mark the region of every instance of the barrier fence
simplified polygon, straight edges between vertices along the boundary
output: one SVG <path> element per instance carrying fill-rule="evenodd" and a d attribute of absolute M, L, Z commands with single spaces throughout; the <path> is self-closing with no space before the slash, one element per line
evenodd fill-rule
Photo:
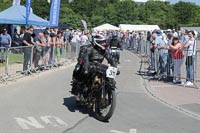
<path fill-rule="evenodd" d="M 200 41 L 197 41 L 197 51 L 196 49 L 194 58 L 190 61 L 187 56 L 188 52 L 192 52 L 185 49 L 182 51 L 177 50 L 168 50 L 168 54 L 166 58 L 162 56 L 159 55 L 159 49 L 150 50 L 151 43 L 149 41 L 143 40 L 134 40 L 131 42 L 134 42 L 131 49 L 132 51 L 138 53 L 141 58 L 141 63 L 140 67 L 139 72 L 144 74 L 146 75 L 150 75 L 159 80 L 164 76 L 162 75 L 166 76 L 169 82 L 172 82 L 177 84 L 187 82 L 185 81 L 191 80 L 198 89 L 200 86 L 200 54 L 199 45 L 198 45 Z M 174 57 L 175 51 L 177 52 L 179 51 L 179 55 L 178 53 L 176 57 Z M 187 66 L 186 64 L 187 61 Z"/>
<path fill-rule="evenodd" d="M 54 45 L 50 47 L 35 46 L 31 47 L 25 46 L 8 48 L 0 47 L 1 52 L 0 69 L 0 81 L 3 82 L 14 78 L 19 75 L 27 75 L 32 73 L 39 72 L 43 70 L 47 70 L 53 68 L 58 67 L 65 64 L 67 60 L 72 61 L 70 60 L 75 61 L 75 60 L 77 56 L 78 49 L 77 51 L 77 46 L 70 43 L 67 45 L 65 45 L 61 47 L 58 47 Z"/>

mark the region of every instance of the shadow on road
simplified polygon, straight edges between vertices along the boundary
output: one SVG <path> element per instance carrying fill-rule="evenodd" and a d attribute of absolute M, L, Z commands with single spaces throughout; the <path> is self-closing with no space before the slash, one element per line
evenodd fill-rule
<path fill-rule="evenodd" d="M 92 112 L 91 110 L 83 106 L 77 106 L 76 102 L 75 97 L 72 96 L 72 97 L 65 98 L 63 99 L 64 101 L 63 105 L 67 107 L 70 112 L 75 112 L 77 110 L 82 113 L 84 114 L 88 114 L 88 115 L 93 117 Z"/>
<path fill-rule="evenodd" d="M 63 98 L 64 102 L 63 105 L 67 107 L 70 112 L 73 112 L 78 111 L 82 113 L 83 114 L 88 114 L 88 116 L 93 118 L 97 120 L 98 120 L 95 116 L 95 114 L 92 109 L 93 108 L 89 108 L 86 106 L 79 106 L 76 104 L 76 100 L 75 97 L 69 97 L 67 98 Z M 110 121 L 105 121 L 105 123 L 109 122 Z"/>

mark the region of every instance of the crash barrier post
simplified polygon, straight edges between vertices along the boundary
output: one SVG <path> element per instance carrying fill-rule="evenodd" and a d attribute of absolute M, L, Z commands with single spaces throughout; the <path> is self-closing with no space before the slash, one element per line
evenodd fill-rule
<path fill-rule="evenodd" d="M 133 42 L 132 46 L 132 50 L 136 49 L 136 37 L 133 37 L 132 44 Z"/>
<path fill-rule="evenodd" d="M 7 58 L 7 48 L 3 47 L 0 47 L 1 56 L 0 59 L 0 81 L 5 81 L 5 79 L 7 75 L 7 62 L 6 64 Z"/>
<path fill-rule="evenodd" d="M 149 57 L 150 59 L 151 53 L 150 47 L 151 45 L 150 41 L 146 41 L 145 46 L 146 44 L 145 49 L 146 47 L 145 51 L 145 55 Z"/>
<path fill-rule="evenodd" d="M 65 46 L 60 46 L 62 47 L 56 47 L 55 60 L 56 67 L 57 66 L 63 65 L 66 61 L 67 57 L 66 54 L 66 50 Z"/>
<path fill-rule="evenodd" d="M 153 68 L 157 68 L 157 64 L 155 67 L 155 61 L 154 59 L 158 58 L 155 52 L 155 55 L 154 52 L 151 52 L 150 47 L 150 42 L 145 40 L 137 40 L 139 41 L 138 45 L 139 44 L 137 48 L 136 49 L 138 54 L 140 55 L 141 59 L 139 73 L 145 66 L 143 65 L 147 65 L 147 69 Z M 141 48 L 138 48 L 139 47 Z"/>
<path fill-rule="evenodd" d="M 141 51 L 140 53 L 142 56 L 146 56 L 146 41 L 142 39 L 141 40 Z"/>
<path fill-rule="evenodd" d="M 143 56 L 150 57 L 151 53 L 150 48 L 150 41 L 144 40 L 142 38 L 141 43 L 141 52 L 140 52 Z"/>
<path fill-rule="evenodd" d="M 75 61 L 76 57 L 76 50 L 77 52 L 76 47 L 76 43 L 70 42 L 68 45 L 67 50 L 68 48 L 68 52 L 67 57 L 68 58 L 73 61 Z"/>
<path fill-rule="evenodd" d="M 137 53 L 141 53 L 141 39 L 137 39 Z"/>
<path fill-rule="evenodd" d="M 195 64 L 194 75 L 194 79 L 195 83 L 198 87 L 199 89 L 200 87 L 200 50 L 199 48 L 196 52 Z"/>
<path fill-rule="evenodd" d="M 7 73 L 9 77 L 13 77 L 18 75 L 20 74 L 24 74 L 30 72 L 32 67 L 33 53 L 33 47 L 25 46 L 21 46 L 19 47 L 12 47 L 8 49 L 7 67 Z"/>

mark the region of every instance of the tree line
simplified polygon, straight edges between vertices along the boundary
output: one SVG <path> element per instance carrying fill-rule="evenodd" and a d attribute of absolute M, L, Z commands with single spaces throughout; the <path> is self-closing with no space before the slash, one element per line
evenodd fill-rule
<path fill-rule="evenodd" d="M 68 0 L 61 0 L 60 15 L 60 21 L 59 19 L 60 24 L 69 24 L 73 28 L 82 28 L 81 19 L 86 20 L 89 28 L 91 28 L 105 23 L 109 23 L 117 26 L 120 24 L 154 24 L 159 25 L 162 29 L 175 28 L 177 29 L 182 26 L 200 26 L 200 6 L 193 3 L 181 1 L 175 4 L 170 4 L 169 2 L 153 1 L 149 1 L 144 4 L 137 4 L 131 0 L 122 0 L 124 1 L 118 0 L 73 0 L 73 2 L 69 2 Z M 39 16 L 48 20 L 49 20 L 49 15 L 51 3 L 48 3 L 47 0 L 32 0 L 32 4 L 33 12 Z M 0 5 L 0 11 L 4 10 L 12 5 L 12 1 L 8 0 L 0 0 L 1 4 Z M 21 5 L 25 5 L 25 0 L 21 0 Z"/>

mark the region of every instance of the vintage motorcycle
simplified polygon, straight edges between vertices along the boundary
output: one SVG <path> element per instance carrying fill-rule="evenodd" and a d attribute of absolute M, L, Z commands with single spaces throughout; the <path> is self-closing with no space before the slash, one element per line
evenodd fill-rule
<path fill-rule="evenodd" d="M 92 109 L 92 110 L 95 115 L 96 119 L 97 119 L 104 122 L 108 121 L 112 116 L 114 112 L 116 105 L 116 91 L 115 93 L 116 85 L 115 78 L 117 74 L 117 68 L 109 66 L 102 64 L 98 65 L 91 65 L 90 68 L 91 73 L 89 75 L 88 73 L 88 78 L 84 82 L 79 81 L 76 85 L 78 93 L 77 98 L 80 99 L 76 101 L 77 105 L 87 107 L 88 109 Z"/>
<path fill-rule="evenodd" d="M 112 57 L 117 64 L 119 64 L 119 55 L 120 49 L 116 47 L 111 47 L 110 49 L 110 53 L 112 56 Z"/>

